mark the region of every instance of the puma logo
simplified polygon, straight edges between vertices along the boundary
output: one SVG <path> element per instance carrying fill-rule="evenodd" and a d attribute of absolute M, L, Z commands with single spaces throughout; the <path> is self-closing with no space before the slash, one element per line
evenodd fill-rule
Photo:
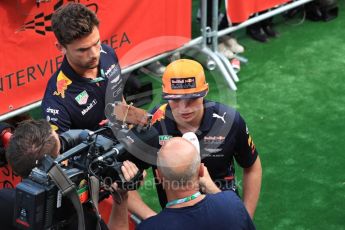
<path fill-rule="evenodd" d="M 221 116 L 215 113 L 213 113 L 213 117 L 216 118 L 218 118 L 221 119 L 225 124 L 226 122 L 224 118 L 226 114 L 226 112 L 224 112 L 223 116 Z"/>

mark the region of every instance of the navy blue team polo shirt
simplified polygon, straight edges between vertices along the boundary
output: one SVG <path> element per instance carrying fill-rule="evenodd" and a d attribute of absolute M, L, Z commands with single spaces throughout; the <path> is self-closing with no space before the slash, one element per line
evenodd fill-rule
<path fill-rule="evenodd" d="M 206 100 L 204 100 L 204 113 L 200 127 L 195 133 L 197 135 L 200 145 L 201 160 L 208 169 L 211 177 L 221 190 L 235 190 L 234 176 L 235 172 L 234 165 L 234 159 L 242 168 L 247 168 L 253 165 L 257 157 L 258 153 L 244 120 L 236 110 L 220 103 Z M 167 103 L 158 107 L 153 110 L 153 125 L 157 130 L 159 134 L 156 148 L 160 148 L 166 141 L 172 137 L 179 137 L 183 135 L 178 129 L 170 107 Z M 157 191 L 161 205 L 163 208 L 166 203 L 166 196 L 162 187 L 158 183 Z"/>
<path fill-rule="evenodd" d="M 163 229 L 170 230 L 181 229 L 190 230 L 195 229 L 200 230 L 221 229 L 244 230 L 255 230 L 255 227 L 248 213 L 241 200 L 232 192 L 227 191 L 215 194 L 207 194 L 204 199 L 193 205 L 180 208 L 164 208 L 160 213 L 145 220 L 136 228 L 139 230 L 159 230 Z"/>
<path fill-rule="evenodd" d="M 53 128 L 59 133 L 72 129 L 84 129 L 95 130 L 99 128 L 99 122 L 105 119 L 104 111 L 106 104 L 106 97 L 113 101 L 121 101 L 124 82 L 120 75 L 121 71 L 116 54 L 113 49 L 103 44 L 102 43 L 100 55 L 99 73 L 97 79 L 90 79 L 79 75 L 72 69 L 65 56 L 61 66 L 56 73 L 52 76 L 48 82 L 42 103 L 43 116 L 49 121 Z M 110 95 L 106 96 L 107 88 L 111 85 L 111 90 Z"/>

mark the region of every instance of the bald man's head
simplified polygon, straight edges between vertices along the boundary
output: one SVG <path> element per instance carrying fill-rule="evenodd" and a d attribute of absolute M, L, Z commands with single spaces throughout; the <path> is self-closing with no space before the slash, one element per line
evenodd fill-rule
<path fill-rule="evenodd" d="M 178 184 L 182 186 L 197 179 L 199 171 L 200 165 L 200 155 L 197 150 L 191 142 L 180 137 L 173 137 L 163 145 L 158 154 L 157 163 L 158 168 L 160 175 L 165 181 L 172 182 Z"/>

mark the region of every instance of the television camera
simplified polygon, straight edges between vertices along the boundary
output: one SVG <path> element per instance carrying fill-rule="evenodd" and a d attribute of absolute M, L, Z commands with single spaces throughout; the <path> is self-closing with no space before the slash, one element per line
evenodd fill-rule
<path fill-rule="evenodd" d="M 70 223 L 71 209 L 78 217 L 78 229 L 84 229 L 85 223 L 83 210 L 86 205 L 90 206 L 97 210 L 98 202 L 109 196 L 112 183 L 116 182 L 119 188 L 123 190 L 134 190 L 138 188 L 142 179 L 142 171 L 150 165 L 136 156 L 138 148 L 143 152 L 155 155 L 157 151 L 153 151 L 149 148 L 153 140 L 157 140 L 155 131 L 142 131 L 121 129 L 114 136 L 104 135 L 110 130 L 106 127 L 94 132 L 86 130 L 71 130 L 64 133 L 60 136 L 61 147 L 60 154 L 55 160 L 47 155 L 40 161 L 27 178 L 17 185 L 16 190 L 16 199 L 14 219 L 15 226 L 20 229 L 63 229 Z M 139 170 L 136 176 L 130 181 L 125 181 L 121 169 L 123 160 L 130 160 L 136 164 Z M 121 197 L 118 193 L 117 200 L 121 202 Z M 96 217 L 100 219 L 98 214 L 96 211 Z M 135 150 L 136 154 L 132 154 Z"/>

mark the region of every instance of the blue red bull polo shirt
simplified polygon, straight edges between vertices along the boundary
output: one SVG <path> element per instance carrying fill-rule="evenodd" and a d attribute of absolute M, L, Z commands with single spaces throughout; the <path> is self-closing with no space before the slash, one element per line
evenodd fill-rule
<path fill-rule="evenodd" d="M 220 103 L 206 100 L 204 100 L 204 115 L 200 127 L 195 133 L 198 138 L 200 145 L 201 160 L 208 169 L 211 177 L 217 186 L 222 190 L 235 190 L 236 188 L 234 181 L 235 170 L 234 167 L 234 158 L 241 168 L 247 168 L 253 165 L 258 155 L 256 148 L 244 120 L 236 110 Z M 170 107 L 167 103 L 154 109 L 152 119 L 153 125 L 157 130 L 159 134 L 156 148 L 160 148 L 166 141 L 172 137 L 181 137 L 182 133 L 178 129 Z M 158 183 L 157 190 L 161 206 L 165 208 L 166 200 L 166 196 L 162 186 Z"/>
<path fill-rule="evenodd" d="M 116 54 L 113 49 L 103 44 L 101 46 L 99 70 L 99 76 L 95 79 L 86 78 L 77 74 L 72 68 L 65 57 L 61 66 L 56 73 L 52 76 L 48 82 L 42 103 L 43 114 L 54 130 L 61 133 L 70 129 L 84 129 L 95 130 L 99 128 L 99 124 L 105 117 L 104 111 L 107 101 L 121 101 L 124 82 L 121 76 L 121 71 Z M 111 95 L 106 95 L 107 89 L 111 84 Z"/>

